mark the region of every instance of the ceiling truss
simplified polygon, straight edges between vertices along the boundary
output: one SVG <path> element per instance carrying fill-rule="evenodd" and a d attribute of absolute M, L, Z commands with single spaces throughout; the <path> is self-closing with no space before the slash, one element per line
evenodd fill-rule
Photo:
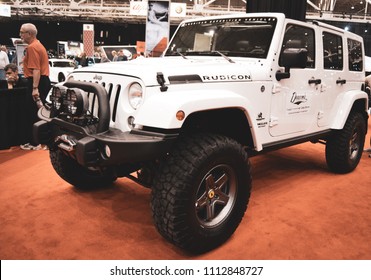
<path fill-rule="evenodd" d="M 129 23 L 145 22 L 145 16 L 130 15 L 130 1 L 124 2 L 105 1 L 101 0 L 95 1 L 84 0 L 78 1 L 72 0 L 68 1 L 36 0 L 32 1 L 16 0 L 10 1 L 2 1 L 2 4 L 6 4 L 11 6 L 11 16 L 21 18 L 37 17 L 49 20 L 67 20 L 87 21 L 91 20 L 104 21 L 119 21 Z M 212 5 L 215 0 L 208 1 L 200 0 L 196 0 L 193 5 L 187 5 L 186 18 L 192 18 L 202 16 L 208 16 L 242 12 L 246 12 L 245 1 L 241 0 L 241 5 L 237 7 L 230 6 L 229 0 L 227 6 L 214 6 Z M 171 22 L 178 23 L 185 18 L 175 18 L 171 17 Z"/>
<path fill-rule="evenodd" d="M 133 23 L 142 23 L 146 20 L 145 16 L 130 15 L 130 1 L 106 0 L 20 0 L 5 0 L 0 3 L 10 5 L 11 9 L 11 17 L 19 19 L 39 19 L 53 21 L 61 21 L 66 20 L 71 21 L 89 21 L 110 22 Z M 342 21 L 367 22 L 371 21 L 371 0 L 360 1 L 358 0 L 307 0 L 307 19 L 327 20 Z M 242 13 L 246 11 L 246 0 L 225 0 L 223 5 L 218 4 L 217 0 L 195 0 L 187 3 L 186 18 L 193 18 L 203 16 L 219 15 L 233 13 Z M 185 18 L 171 17 L 171 21 L 174 25 L 180 22 Z M 352 11 L 356 4 L 358 5 L 356 10 Z M 340 6 L 340 10 L 335 8 Z M 233 1 L 233 6 L 230 2 Z"/>

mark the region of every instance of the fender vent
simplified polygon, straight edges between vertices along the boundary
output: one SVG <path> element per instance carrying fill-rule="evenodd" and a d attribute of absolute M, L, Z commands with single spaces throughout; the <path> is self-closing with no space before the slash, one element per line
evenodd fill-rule
<path fill-rule="evenodd" d="M 170 76 L 168 77 L 170 84 L 178 84 L 195 83 L 202 83 L 202 80 L 200 76 L 198 75 L 180 75 L 176 76 Z"/>

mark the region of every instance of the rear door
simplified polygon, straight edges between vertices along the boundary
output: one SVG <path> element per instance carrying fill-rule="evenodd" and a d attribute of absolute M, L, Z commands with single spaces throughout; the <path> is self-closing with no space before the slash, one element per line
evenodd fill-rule
<path fill-rule="evenodd" d="M 341 98 L 342 94 L 353 89 L 360 90 L 363 79 L 364 66 L 363 57 L 363 45 L 361 41 L 355 39 L 347 38 L 342 33 L 334 31 L 323 30 L 322 33 L 323 55 L 321 53 L 323 66 L 321 92 L 321 108 L 318 120 L 318 126 L 328 126 L 338 113 L 341 113 L 336 104 L 339 97 Z"/>

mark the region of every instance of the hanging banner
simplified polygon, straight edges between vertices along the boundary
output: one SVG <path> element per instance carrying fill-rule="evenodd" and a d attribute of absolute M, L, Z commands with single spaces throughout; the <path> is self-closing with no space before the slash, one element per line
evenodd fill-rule
<path fill-rule="evenodd" d="M 65 44 L 64 44 L 57 42 L 57 54 L 59 58 L 63 58 L 62 57 L 64 58 L 66 55 Z"/>
<path fill-rule="evenodd" d="M 141 16 L 146 16 L 147 14 L 148 7 L 148 3 L 143 1 L 130 1 L 130 15 Z"/>
<path fill-rule="evenodd" d="M 171 3 L 170 8 L 170 16 L 173 17 L 182 17 L 180 18 L 186 17 L 186 13 L 187 5 L 186 3 Z"/>
<path fill-rule="evenodd" d="M 90 56 L 91 58 L 94 54 L 94 25 L 92 24 L 83 24 L 83 37 L 84 51 L 88 57 Z"/>
<path fill-rule="evenodd" d="M 0 4 L 0 16 L 9 17 L 11 17 L 11 6 L 9 5 L 4 4 Z"/>
<path fill-rule="evenodd" d="M 146 37 L 145 41 L 146 47 L 146 55 L 153 57 L 157 57 L 161 55 L 166 48 L 169 38 L 170 23 L 169 10 L 169 1 L 148 1 L 148 9 L 146 27 Z"/>

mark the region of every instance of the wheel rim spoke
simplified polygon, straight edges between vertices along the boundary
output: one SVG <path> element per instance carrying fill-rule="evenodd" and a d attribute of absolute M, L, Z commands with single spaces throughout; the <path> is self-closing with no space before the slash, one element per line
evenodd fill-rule
<path fill-rule="evenodd" d="M 357 141 L 358 139 L 358 135 L 357 131 L 354 131 L 354 133 L 351 138 L 350 141 L 349 151 L 350 153 L 350 157 L 353 158 L 355 157 L 358 151 L 359 147 L 359 145 Z"/>
<path fill-rule="evenodd" d="M 205 192 L 196 202 L 196 209 L 199 210 L 203 208 L 207 205 L 208 197 L 207 198 L 207 193 Z"/>
<path fill-rule="evenodd" d="M 211 169 L 203 179 L 200 185 L 195 206 L 196 214 L 201 224 L 206 227 L 211 227 L 215 226 L 220 222 L 227 217 L 232 208 L 233 203 L 236 193 L 236 180 L 235 175 L 229 166 L 224 165 L 220 165 Z"/>
<path fill-rule="evenodd" d="M 227 174 L 224 173 L 215 183 L 215 185 L 216 189 L 220 190 L 228 181 L 228 177 Z"/>
<path fill-rule="evenodd" d="M 215 184 L 216 186 L 213 176 L 210 174 L 209 174 L 206 179 L 206 185 L 207 191 L 213 189 L 215 189 Z"/>
<path fill-rule="evenodd" d="M 229 195 L 226 194 L 220 191 L 218 191 L 217 194 L 217 200 L 216 198 L 215 203 L 221 204 L 222 205 L 226 205 L 228 203 L 229 199 Z"/>
<path fill-rule="evenodd" d="M 229 199 L 229 195 L 224 192 L 223 193 L 223 189 L 227 184 L 228 182 L 228 178 L 227 174 L 224 173 L 216 182 L 216 190 L 215 188 L 216 198 L 215 203 L 220 203 L 218 204 L 226 205 Z"/>
<path fill-rule="evenodd" d="M 214 203 L 210 202 L 212 203 L 209 202 L 206 207 L 207 212 L 206 221 L 210 221 L 214 218 L 215 214 L 214 209 L 215 209 L 214 207 Z"/>

